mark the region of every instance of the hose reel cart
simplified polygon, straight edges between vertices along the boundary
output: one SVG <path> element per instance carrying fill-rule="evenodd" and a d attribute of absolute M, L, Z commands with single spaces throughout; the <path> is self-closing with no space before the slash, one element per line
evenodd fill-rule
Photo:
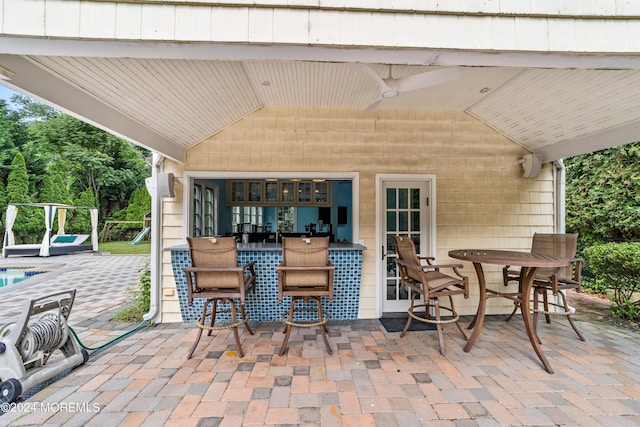
<path fill-rule="evenodd" d="M 80 347 L 71 333 L 67 324 L 75 296 L 75 289 L 58 292 L 30 300 L 17 321 L 0 327 L 0 403 L 12 403 L 22 394 L 64 372 L 80 365 L 88 360 L 88 353 Z M 55 350 L 60 350 L 61 354 L 51 357 Z"/>

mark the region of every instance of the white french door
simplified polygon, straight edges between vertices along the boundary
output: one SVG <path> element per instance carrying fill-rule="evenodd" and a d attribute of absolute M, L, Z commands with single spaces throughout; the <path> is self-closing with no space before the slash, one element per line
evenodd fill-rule
<path fill-rule="evenodd" d="M 400 286 L 400 281 L 397 268 L 395 263 L 396 253 L 391 235 L 407 236 L 412 239 L 419 254 L 423 256 L 433 256 L 433 244 L 434 238 L 432 228 L 434 211 L 432 196 L 435 179 L 429 178 L 406 180 L 399 177 L 392 177 L 387 180 L 383 178 L 380 186 L 379 209 L 381 221 L 379 241 L 381 245 L 381 270 L 378 276 L 382 279 L 381 288 L 382 313 L 405 312 L 409 307 L 411 294 Z"/>

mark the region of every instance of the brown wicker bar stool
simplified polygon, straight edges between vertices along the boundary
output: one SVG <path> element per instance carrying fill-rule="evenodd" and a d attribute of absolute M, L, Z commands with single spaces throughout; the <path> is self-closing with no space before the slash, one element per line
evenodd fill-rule
<path fill-rule="evenodd" d="M 290 335 L 292 327 L 303 327 L 308 328 L 319 327 L 328 353 L 333 354 L 328 339 L 326 325 L 329 319 L 329 314 L 322 309 L 321 297 L 326 295 L 332 303 L 333 295 L 334 267 L 329 261 L 329 237 L 315 237 L 310 238 L 283 238 L 282 242 L 283 258 L 281 265 L 277 267 L 279 285 L 278 300 L 281 304 L 284 296 L 291 296 L 290 310 L 282 315 L 282 320 L 286 325 L 285 336 L 280 349 L 280 357 L 284 354 Z M 295 308 L 296 301 L 304 301 L 313 300 L 316 304 L 317 317 L 313 320 L 296 320 L 295 312 L 310 311 L 314 310 L 304 307 Z"/>
<path fill-rule="evenodd" d="M 550 315 L 565 315 L 570 325 L 580 340 L 585 341 L 584 337 L 575 324 L 571 316 L 575 311 L 568 303 L 565 291 L 571 289 L 579 290 L 581 285 L 581 272 L 584 259 L 576 258 L 578 234 L 574 233 L 533 233 L 531 253 L 544 254 L 567 259 L 570 264 L 563 268 L 541 268 L 537 270 L 533 284 L 533 314 L 534 328 L 537 327 L 538 313 L 545 314 L 546 323 L 550 323 Z M 520 271 L 508 265 L 503 268 L 503 279 L 505 287 L 511 282 L 520 282 Z M 549 300 L 549 290 L 552 295 L 560 298 L 561 304 Z M 515 303 L 514 309 L 507 321 L 513 317 L 519 308 L 519 304 Z M 543 296 L 542 307 L 540 309 L 539 296 Z"/>
<path fill-rule="evenodd" d="M 414 243 L 410 238 L 392 235 L 398 256 L 395 261 L 399 269 L 402 285 L 407 291 L 411 291 L 411 304 L 408 310 L 408 320 L 399 337 L 404 337 L 413 320 L 428 324 L 436 325 L 441 355 L 445 355 L 445 345 L 442 324 L 455 323 L 465 340 L 469 339 L 459 322 L 459 316 L 454 305 L 453 296 L 462 295 L 465 299 L 469 297 L 469 278 L 460 273 L 461 264 L 433 264 L 434 258 L 430 257 L 418 257 Z M 447 297 L 449 301 L 449 307 L 440 305 L 439 297 Z M 440 272 L 444 269 L 450 270 L 454 275 L 448 275 Z M 425 308 L 424 314 L 415 310 L 420 308 Z M 451 315 L 443 317 L 441 313 L 442 310 Z M 421 297 L 425 301 L 420 304 L 415 304 Z M 431 307 L 433 307 L 433 317 L 430 317 Z"/>
<path fill-rule="evenodd" d="M 197 322 L 199 330 L 197 337 L 186 358 L 190 359 L 199 342 L 203 330 L 207 330 L 210 337 L 213 330 L 233 329 L 234 336 L 239 357 L 244 357 L 237 328 L 243 324 L 252 336 L 253 332 L 248 323 L 249 317 L 245 312 L 244 305 L 246 297 L 249 292 L 255 292 L 256 284 L 256 276 L 253 261 L 238 267 L 236 238 L 228 237 L 226 238 L 187 238 L 192 266 L 183 268 L 186 276 L 188 288 L 188 304 L 192 305 L 194 298 L 206 298 L 201 316 Z M 216 318 L 218 314 L 231 312 L 231 323 L 216 325 Z M 229 309 L 218 309 L 218 303 L 229 303 Z M 240 301 L 240 320 L 237 313 L 236 299 Z M 208 326 L 206 321 L 207 317 L 211 317 Z M 208 312 L 209 305 L 213 305 L 210 312 Z"/>

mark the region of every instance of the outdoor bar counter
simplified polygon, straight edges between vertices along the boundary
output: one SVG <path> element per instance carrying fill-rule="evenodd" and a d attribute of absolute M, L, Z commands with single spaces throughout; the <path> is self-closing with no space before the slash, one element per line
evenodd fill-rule
<path fill-rule="evenodd" d="M 288 308 L 291 299 L 285 298 L 282 304 L 278 304 L 278 278 L 276 268 L 282 261 L 282 245 L 274 243 L 238 243 L 238 258 L 239 266 L 254 260 L 257 279 L 256 292 L 249 295 L 244 306 L 251 321 L 280 321 L 282 315 Z M 335 266 L 333 303 L 329 304 L 327 298 L 323 297 L 323 307 L 333 320 L 353 320 L 358 318 L 361 281 L 362 275 L 362 252 L 367 248 L 358 244 L 331 243 L 329 247 L 329 260 Z M 194 299 L 192 307 L 187 304 L 187 283 L 183 268 L 191 265 L 187 243 L 164 249 L 171 252 L 171 260 L 183 322 L 195 322 L 202 312 L 203 298 Z"/>

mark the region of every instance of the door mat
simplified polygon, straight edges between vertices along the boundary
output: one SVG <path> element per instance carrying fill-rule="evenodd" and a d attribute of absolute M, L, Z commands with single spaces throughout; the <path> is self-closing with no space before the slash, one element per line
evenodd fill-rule
<path fill-rule="evenodd" d="M 408 317 L 407 313 L 401 316 L 387 317 L 383 317 L 378 319 L 388 332 L 402 332 L 406 324 Z M 413 319 L 409 328 L 408 331 L 419 331 L 436 330 L 436 325 L 422 322 Z"/>

